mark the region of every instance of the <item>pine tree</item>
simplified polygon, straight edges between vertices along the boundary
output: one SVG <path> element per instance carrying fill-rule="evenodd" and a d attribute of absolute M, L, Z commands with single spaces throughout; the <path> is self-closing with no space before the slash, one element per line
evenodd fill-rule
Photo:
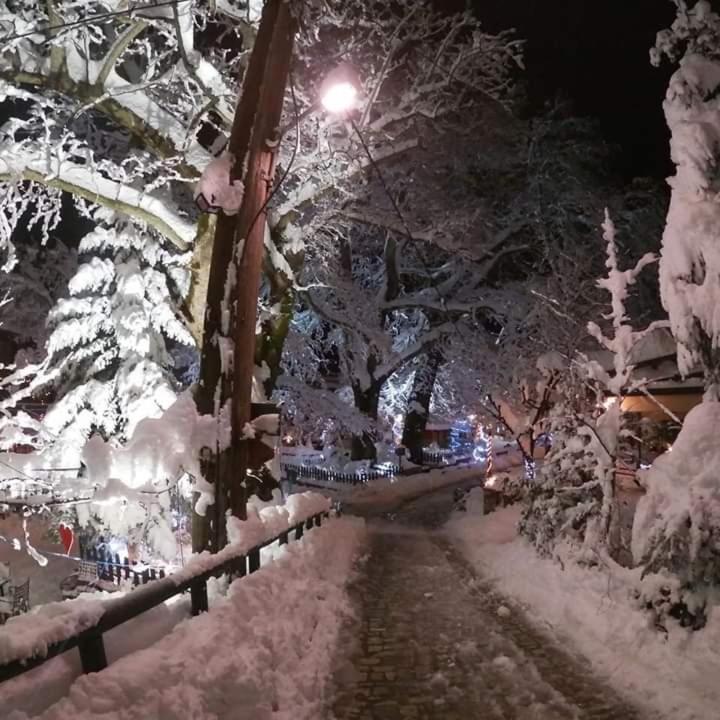
<path fill-rule="evenodd" d="M 48 411 L 40 423 L 26 422 L 26 440 L 40 449 L 52 446 L 55 463 L 77 464 L 85 441 L 95 432 L 120 443 L 128 439 L 139 421 L 146 417 L 157 417 L 174 402 L 180 385 L 173 375 L 172 345 L 191 346 L 193 342 L 176 309 L 188 286 L 188 256 L 167 249 L 167 243 L 153 231 L 127 220 L 95 212 L 99 224 L 79 242 L 80 264 L 68 284 L 68 297 L 59 299 L 50 313 L 46 355 L 42 362 L 19 369 L 3 381 L 3 386 L 12 391 L 7 407 L 29 397 L 50 399 Z M 17 433 L 6 432 L 6 446 L 19 440 Z"/>

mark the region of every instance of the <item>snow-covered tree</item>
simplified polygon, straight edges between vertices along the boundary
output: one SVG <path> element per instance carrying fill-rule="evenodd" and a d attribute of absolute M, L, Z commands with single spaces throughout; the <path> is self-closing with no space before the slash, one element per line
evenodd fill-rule
<path fill-rule="evenodd" d="M 29 206 L 46 222 L 55 222 L 61 190 L 145 222 L 182 251 L 193 248 L 192 279 L 187 306 L 192 334 L 200 338 L 212 236 L 212 222 L 197 223 L 188 202 L 189 188 L 226 139 L 238 88 L 258 20 L 257 8 L 225 3 L 211 9 L 190 1 L 148 10 L 100 0 L 84 6 L 81 14 L 75 4 L 31 2 L 1 8 L 7 21 L 0 71 L 3 97 L 16 104 L 18 117 L 3 127 L 0 179 L 7 181 L 7 221 L 1 238 L 10 253 L 12 225 Z M 300 144 L 282 143 L 280 164 L 290 173 L 275 199 L 280 201 L 269 219 L 267 303 L 261 328 L 258 357 L 270 364 L 270 381 L 275 380 L 292 300 L 287 299 L 298 263 L 302 263 L 304 237 L 313 234 L 312 218 L 321 226 L 341 196 L 357 195 L 366 160 L 357 137 L 343 124 L 304 111 L 315 108 L 319 81 L 340 56 L 355 64 L 367 87 L 357 118 L 379 163 L 419 145 L 416 120 L 423 115 L 436 122 L 468 103 L 468 83 L 474 93 L 496 98 L 506 95 L 511 67 L 518 61 L 519 44 L 511 36 L 486 34 L 470 14 L 435 13 L 430 3 L 393 3 L 381 0 L 372 4 L 325 3 L 322 8 L 303 6 L 303 26 L 313 31 L 300 34 L 293 96 L 288 92 L 288 123 L 300 117 Z M 397 83 L 402 81 L 407 90 L 397 93 Z"/>
<path fill-rule="evenodd" d="M 633 555 L 636 562 L 644 566 L 644 581 L 638 595 L 662 626 L 669 616 L 694 629 L 703 627 L 720 583 L 720 511 L 717 472 L 717 424 L 720 418 L 720 327 L 717 309 L 720 298 L 720 248 L 716 230 L 720 222 L 718 171 L 720 145 L 720 17 L 705 0 L 692 3 L 676 0 L 677 16 L 670 29 L 660 32 L 650 58 L 656 65 L 664 56 L 680 65 L 670 80 L 664 104 L 665 117 L 671 132 L 671 156 L 677 172 L 670 180 L 672 193 L 660 258 L 660 290 L 678 348 L 678 366 L 683 375 L 699 367 L 704 371 L 705 391 L 704 401 L 688 414 L 671 451 L 657 458 L 643 478 L 648 491 L 638 505 L 633 530 Z"/>
<path fill-rule="evenodd" d="M 96 212 L 95 219 L 103 222 L 81 240 L 79 250 L 81 263 L 68 285 L 69 297 L 60 299 L 50 313 L 47 357 L 38 366 L 26 366 L 5 381 L 6 386 L 29 378 L 21 393 L 13 395 L 13 402 L 24 394 L 49 393 L 57 398 L 43 421 L 44 430 L 57 442 L 69 431 L 83 442 L 94 431 L 121 441 L 131 436 L 137 423 L 144 418 L 159 416 L 174 400 L 178 384 L 173 377 L 168 342 L 190 345 L 193 341 L 177 312 L 177 301 L 187 290 L 188 274 L 184 258 L 165 251 L 158 235 L 131 222 L 119 223 L 111 213 L 101 219 Z"/>
<path fill-rule="evenodd" d="M 56 237 L 44 245 L 31 238 L 15 249 L 17 261 L 11 271 L 0 275 L 0 296 L 7 296 L 9 301 L 2 314 L 2 328 L 17 339 L 17 345 L 35 356 L 42 353 L 48 335 L 47 318 L 58 298 L 66 292 L 68 281 L 77 268 L 77 251 Z"/>
<path fill-rule="evenodd" d="M 667 311 L 678 346 L 679 369 L 683 375 L 700 366 L 704 369 L 707 400 L 720 400 L 720 324 L 716 313 L 720 298 L 720 250 L 715 229 L 720 222 L 720 205 L 717 167 L 720 158 L 720 17 L 705 0 L 689 4 L 682 0 L 676 0 L 677 16 L 671 28 L 659 33 L 650 59 L 657 65 L 664 56 L 680 65 L 670 80 L 664 104 L 665 115 L 671 134 L 671 155 L 677 171 L 670 181 L 672 193 L 662 245 L 660 264 L 660 285 L 663 304 Z"/>
<path fill-rule="evenodd" d="M 634 330 L 626 314 L 626 305 L 631 289 L 644 269 L 657 259 L 652 253 L 646 253 L 630 268 L 621 270 L 615 227 L 606 209 L 603 225 L 607 274 L 596 283 L 610 296 L 610 312 L 603 317 L 611 326 L 604 331 L 596 321 L 588 323 L 587 331 L 612 358 L 612 368 L 606 368 L 596 360 L 585 357 L 575 361 L 576 368 L 566 377 L 568 368 L 558 367 L 557 384 L 563 392 L 556 394 L 556 406 L 550 409 L 547 420 L 554 436 L 553 447 L 543 466 L 539 483 L 530 490 L 529 503 L 520 525 L 521 531 L 544 553 L 551 553 L 558 540 L 569 539 L 583 547 L 582 559 L 587 560 L 592 554 L 604 551 L 614 552 L 618 549 L 611 546 L 612 525 L 616 518 L 616 467 L 621 438 L 625 432 L 621 407 L 621 395 L 644 387 L 648 383 L 644 378 L 633 376 L 632 352 L 637 343 L 658 327 L 656 322 L 641 332 Z"/>

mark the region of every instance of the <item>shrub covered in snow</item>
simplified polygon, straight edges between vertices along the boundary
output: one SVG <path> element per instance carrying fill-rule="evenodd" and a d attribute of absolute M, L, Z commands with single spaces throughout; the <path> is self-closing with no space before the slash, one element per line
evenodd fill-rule
<path fill-rule="evenodd" d="M 667 613 L 692 626 L 704 624 L 705 606 L 709 595 L 720 583 L 720 446 L 716 431 L 720 424 L 720 402 L 705 402 L 691 410 L 671 451 L 659 457 L 643 477 L 647 492 L 638 505 L 633 528 L 632 550 L 635 561 L 644 565 L 644 583 L 640 591 L 644 601 L 662 614 Z"/>
<path fill-rule="evenodd" d="M 600 461 L 603 455 L 596 427 L 604 423 L 603 416 L 597 421 L 578 413 L 568 413 L 568 405 L 562 404 L 555 412 L 551 421 L 555 442 L 538 476 L 538 482 L 530 486 L 528 493 L 528 503 L 520 520 L 519 529 L 536 547 L 542 555 L 552 555 L 557 542 L 568 539 L 579 544 L 596 540 L 601 530 L 600 519 L 603 513 L 604 497 L 603 489 L 607 486 L 608 463 Z"/>

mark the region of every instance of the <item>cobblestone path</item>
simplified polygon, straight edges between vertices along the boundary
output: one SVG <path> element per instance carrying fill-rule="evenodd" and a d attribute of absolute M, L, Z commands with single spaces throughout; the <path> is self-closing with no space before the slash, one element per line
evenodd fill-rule
<path fill-rule="evenodd" d="M 573 718 L 592 720 L 639 720 L 644 717 L 624 703 L 612 690 L 598 682 L 587 665 L 570 655 L 527 622 L 519 608 L 509 608 L 456 551 L 438 529 L 452 505 L 451 489 L 412 503 L 391 519 L 370 521 L 372 538 L 368 562 L 353 586 L 359 616 L 355 625 L 346 627 L 348 656 L 335 675 L 336 692 L 330 717 L 342 720 L 561 720 Z"/>

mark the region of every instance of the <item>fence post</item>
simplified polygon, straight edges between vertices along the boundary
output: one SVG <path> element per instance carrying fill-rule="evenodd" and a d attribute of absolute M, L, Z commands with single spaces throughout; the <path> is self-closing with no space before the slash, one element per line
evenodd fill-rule
<path fill-rule="evenodd" d="M 320 527 L 322 522 L 322 514 L 320 513 L 314 517 L 316 527 Z"/>
<path fill-rule="evenodd" d="M 289 535 L 288 531 L 284 531 L 286 532 L 281 533 L 279 537 L 279 543 L 280 545 L 287 544 L 289 540 Z"/>
<path fill-rule="evenodd" d="M 304 529 L 304 526 L 302 522 L 295 527 L 295 539 L 296 541 L 302 538 Z"/>
<path fill-rule="evenodd" d="M 102 634 L 95 627 L 83 632 L 79 639 L 78 646 L 83 673 L 99 672 L 107 667 L 107 661 Z"/>
<path fill-rule="evenodd" d="M 202 578 L 193 582 L 190 587 L 191 595 L 191 603 L 192 615 L 196 616 L 203 612 L 208 612 L 208 606 L 207 585 L 206 580 Z"/>
<path fill-rule="evenodd" d="M 232 564 L 231 573 L 231 580 L 233 575 L 237 575 L 237 577 L 242 577 L 246 576 L 247 572 L 247 559 L 245 555 L 242 555 L 234 560 Z"/>
<path fill-rule="evenodd" d="M 260 568 L 260 548 L 253 548 L 248 554 L 248 572 L 252 573 L 256 571 Z"/>

